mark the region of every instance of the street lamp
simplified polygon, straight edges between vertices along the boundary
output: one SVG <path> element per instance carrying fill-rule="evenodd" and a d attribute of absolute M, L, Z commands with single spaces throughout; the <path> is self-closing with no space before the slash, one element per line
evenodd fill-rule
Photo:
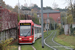
<path fill-rule="evenodd" d="M 44 48 L 44 37 L 43 33 L 44 35 L 43 30 L 43 0 L 41 0 L 41 23 L 42 29 L 41 27 L 42 37 L 42 48 Z"/>

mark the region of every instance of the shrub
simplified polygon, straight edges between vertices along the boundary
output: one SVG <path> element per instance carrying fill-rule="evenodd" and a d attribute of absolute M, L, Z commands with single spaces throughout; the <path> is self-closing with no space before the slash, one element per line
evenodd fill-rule
<path fill-rule="evenodd" d="M 64 29 L 62 27 L 59 31 L 59 35 L 64 34 Z"/>
<path fill-rule="evenodd" d="M 72 28 L 72 24 L 70 27 L 71 33 L 71 35 L 75 36 L 75 28 Z"/>
<path fill-rule="evenodd" d="M 3 50 L 3 44 L 0 43 L 0 50 Z"/>
<path fill-rule="evenodd" d="M 53 24 L 49 24 L 51 25 L 51 30 L 54 30 L 54 28 Z"/>
<path fill-rule="evenodd" d="M 8 44 L 12 42 L 13 38 L 9 38 L 11 39 L 8 39 L 4 41 L 2 40 L 0 45 L 0 49 L 4 50 L 4 49 Z M 6 50 L 7 50 L 7 49 L 6 48 Z"/>
<path fill-rule="evenodd" d="M 73 32 L 73 36 L 75 36 L 75 29 Z"/>
<path fill-rule="evenodd" d="M 39 24 L 39 18 L 37 17 L 33 17 L 32 21 L 37 24 Z"/>
<path fill-rule="evenodd" d="M 56 29 L 60 29 L 61 26 L 59 25 L 58 24 Z"/>

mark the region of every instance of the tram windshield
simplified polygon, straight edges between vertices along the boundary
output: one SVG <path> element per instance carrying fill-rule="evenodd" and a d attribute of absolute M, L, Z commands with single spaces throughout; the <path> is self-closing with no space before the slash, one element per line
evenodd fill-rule
<path fill-rule="evenodd" d="M 20 36 L 30 36 L 31 34 L 31 26 L 20 26 Z"/>

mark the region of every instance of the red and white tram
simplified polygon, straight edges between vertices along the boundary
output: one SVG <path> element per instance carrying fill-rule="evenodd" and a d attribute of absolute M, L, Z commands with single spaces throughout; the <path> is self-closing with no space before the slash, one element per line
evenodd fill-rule
<path fill-rule="evenodd" d="M 36 39 L 40 38 L 42 34 L 41 31 L 41 26 L 36 24 L 34 24 L 32 20 L 20 20 L 18 24 L 19 31 L 18 34 L 18 43 L 21 44 L 30 44 L 34 43 Z"/>

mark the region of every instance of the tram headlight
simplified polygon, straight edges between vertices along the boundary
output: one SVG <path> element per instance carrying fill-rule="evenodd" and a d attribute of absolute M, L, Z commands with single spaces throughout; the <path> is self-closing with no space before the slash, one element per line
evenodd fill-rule
<path fill-rule="evenodd" d="M 22 40 L 22 38 L 19 38 L 19 40 Z"/>
<path fill-rule="evenodd" d="M 29 39 L 30 40 L 32 40 L 31 36 Z"/>

